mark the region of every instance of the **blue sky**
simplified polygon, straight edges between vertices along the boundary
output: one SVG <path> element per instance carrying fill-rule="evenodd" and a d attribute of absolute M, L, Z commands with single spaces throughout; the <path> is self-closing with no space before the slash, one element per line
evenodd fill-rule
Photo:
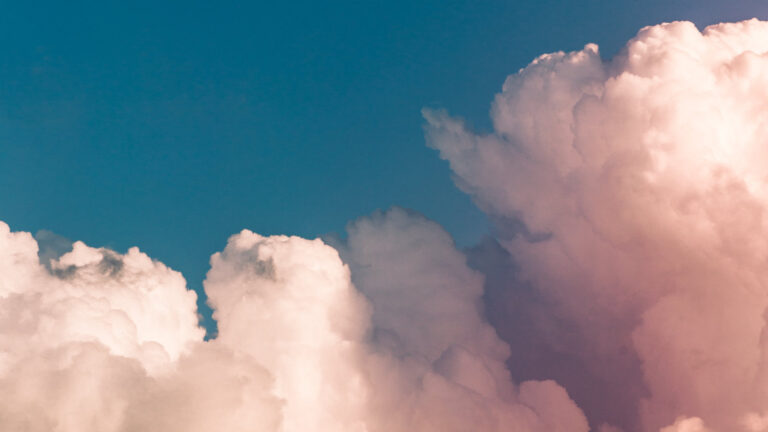
<path fill-rule="evenodd" d="M 246 227 L 262 234 L 285 233 L 311 237 L 342 230 L 349 220 L 395 204 L 413 209 L 440 223 L 463 245 L 470 245 L 489 231 L 487 220 L 452 183 L 447 165 L 423 144 L 421 107 L 445 108 L 481 130 L 488 127 L 488 104 L 505 79 L 542 52 L 578 49 L 588 42 L 598 42 L 604 56 L 612 56 L 641 26 L 685 18 L 701 26 L 715 22 L 768 16 L 768 7 L 762 1 L 511 1 L 297 2 L 279 5 L 275 2 L 163 2 L 102 3 L 20 2 L 5 6 L 0 22 L 0 215 L 15 230 L 50 230 L 72 239 L 122 250 L 134 245 L 185 274 L 191 287 L 199 291 L 211 253 L 222 249 L 228 236 Z"/>

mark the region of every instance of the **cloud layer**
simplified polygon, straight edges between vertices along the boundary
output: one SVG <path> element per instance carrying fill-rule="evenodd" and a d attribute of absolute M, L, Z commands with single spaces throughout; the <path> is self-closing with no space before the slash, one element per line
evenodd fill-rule
<path fill-rule="evenodd" d="M 436 223 L 397 207 L 351 222 L 345 237 L 313 240 L 283 236 L 263 237 L 246 229 L 230 238 L 225 249 L 213 255 L 204 286 L 220 332 L 207 342 L 197 321 L 196 298 L 181 275 L 134 248 L 123 254 L 77 242 L 71 245 L 46 232 L 36 238 L 0 225 L 0 430 L 37 432 L 240 431 L 285 432 L 462 432 L 466 431 L 585 432 L 592 428 L 601 432 L 768 432 L 768 339 L 765 320 L 768 301 L 768 53 L 768 23 L 754 21 L 712 26 L 702 32 L 684 21 L 645 28 L 611 61 L 602 60 L 594 44 L 576 52 L 544 55 L 507 80 L 492 106 L 493 132 L 479 135 L 444 112 L 426 111 L 428 142 L 449 162 L 458 183 L 495 222 L 498 235 L 466 251 L 457 250 L 450 236 Z"/>
<path fill-rule="evenodd" d="M 768 23 L 754 21 L 716 25 L 699 32 L 692 23 L 680 22 L 644 28 L 613 61 L 604 62 L 593 44 L 578 52 L 546 54 L 506 81 L 492 108 L 493 133 L 478 135 L 442 112 L 425 111 L 429 141 L 451 165 L 460 187 L 499 222 L 500 243 L 518 269 L 509 291 L 532 285 L 535 296 L 516 296 L 539 312 L 556 318 L 529 322 L 528 337 L 542 346 L 530 345 L 551 365 L 538 365 L 540 373 L 558 375 L 558 359 L 566 359 L 591 380 L 565 376 L 563 385 L 590 405 L 590 417 L 608 419 L 606 408 L 637 411 L 637 419 L 624 418 L 622 426 L 632 430 L 678 430 L 767 431 L 763 418 L 767 405 L 765 313 L 768 302 L 768 252 L 766 216 L 768 195 Z M 509 341 L 521 337 L 508 328 Z"/>

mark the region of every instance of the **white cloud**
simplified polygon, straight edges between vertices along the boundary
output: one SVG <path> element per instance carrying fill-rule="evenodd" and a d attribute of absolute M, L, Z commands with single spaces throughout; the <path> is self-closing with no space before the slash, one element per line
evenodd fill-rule
<path fill-rule="evenodd" d="M 642 422 L 623 426 L 651 432 L 674 422 L 679 415 L 696 416 L 718 431 L 742 430 L 742 419 L 748 412 L 762 411 L 768 403 L 765 360 L 765 311 L 768 304 L 767 231 L 768 189 L 768 24 L 754 20 L 741 23 L 716 25 L 699 32 L 692 23 L 680 22 L 644 28 L 613 61 L 602 61 L 594 44 L 576 52 L 544 55 L 506 81 L 492 108 L 494 132 L 485 136 L 472 133 L 461 122 L 440 112 L 425 111 L 429 141 L 451 165 L 460 187 L 472 195 L 477 203 L 500 221 L 520 220 L 530 233 L 548 234 L 535 241 L 521 234 L 500 240 L 520 268 L 519 279 L 532 284 L 546 301 L 549 313 L 568 324 L 576 336 L 558 348 L 577 358 L 610 389 L 602 395 L 605 405 L 628 388 L 644 396 L 635 402 Z M 633 378 L 634 358 L 639 358 L 641 383 Z M 699 430 L 680 425 L 677 430 Z"/>
<path fill-rule="evenodd" d="M 247 230 L 231 237 L 225 249 L 214 255 L 204 285 L 220 329 L 217 339 L 205 342 L 197 322 L 196 297 L 180 274 L 133 248 L 124 254 L 39 234 L 44 250 L 30 234 L 0 229 L 0 430 L 75 432 L 205 431 L 324 432 L 460 432 L 468 431 L 587 432 L 587 419 L 569 395 L 577 395 L 600 432 L 658 432 L 760 431 L 766 429 L 768 362 L 765 317 L 768 306 L 768 147 L 768 23 L 753 21 L 698 29 L 686 22 L 644 28 L 613 61 L 602 61 L 594 44 L 574 53 L 548 53 L 508 79 L 493 105 L 494 132 L 479 136 L 445 113 L 426 111 L 429 141 L 452 166 L 458 183 L 499 225 L 500 238 L 470 251 L 475 271 L 442 228 L 420 216 L 396 208 L 350 223 L 346 240 L 321 241 L 282 236 L 264 237 Z M 486 306 L 505 338 L 517 344 L 510 346 L 484 318 Z"/>
<path fill-rule="evenodd" d="M 0 265 L 3 269 L 0 302 L 0 387 L 0 430 L 77 432 L 192 431 L 299 431 L 360 432 L 503 430 L 586 432 L 586 419 L 561 387 L 552 382 L 511 383 L 503 362 L 509 350 L 479 313 L 482 277 L 470 270 L 444 230 L 422 218 L 395 210 L 358 221 L 350 230 L 349 245 L 338 245 L 360 271 L 357 280 L 366 287 L 367 299 L 352 283 L 349 267 L 343 263 L 337 250 L 320 241 L 281 236 L 263 237 L 246 230 L 230 238 L 226 248 L 214 256 L 204 285 L 219 325 L 219 337 L 206 343 L 196 321 L 195 297 L 180 275 L 133 248 L 124 255 L 75 242 L 71 250 L 46 266 L 38 261 L 37 242 L 27 233 L 11 233 L 6 224 L 0 225 Z"/>

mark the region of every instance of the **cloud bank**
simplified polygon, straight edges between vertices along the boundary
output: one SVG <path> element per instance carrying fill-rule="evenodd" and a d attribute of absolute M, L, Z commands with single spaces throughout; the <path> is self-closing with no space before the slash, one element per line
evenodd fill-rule
<path fill-rule="evenodd" d="M 768 405 L 766 311 L 768 304 L 768 187 L 768 23 L 754 21 L 716 25 L 699 32 L 692 23 L 680 22 L 644 28 L 613 61 L 604 62 L 593 44 L 577 52 L 544 55 L 506 81 L 492 108 L 493 133 L 482 135 L 469 131 L 462 122 L 441 112 L 425 111 L 429 141 L 451 165 L 459 186 L 498 222 L 501 249 L 515 265 L 514 282 L 507 279 L 507 292 L 532 287 L 534 294 L 507 294 L 508 299 L 529 303 L 509 308 L 529 314 L 526 339 L 515 333 L 524 327 L 498 329 L 510 341 L 522 339 L 545 360 L 533 366 L 530 352 L 511 362 L 524 376 L 527 367 L 538 367 L 537 374 L 562 375 L 561 383 L 589 407 L 590 417 L 608 419 L 611 410 L 626 411 L 622 426 L 631 430 L 696 431 L 768 431 L 765 415 Z M 496 317 L 503 317 L 506 305 L 489 305 Z M 563 374 L 563 359 L 582 377 Z"/>
<path fill-rule="evenodd" d="M 136 431 L 417 431 L 588 431 L 586 419 L 562 388 L 551 381 L 512 382 L 504 364 L 510 350 L 481 316 L 482 276 L 467 267 L 466 260 L 439 225 L 397 209 L 352 224 L 346 244 L 336 245 L 358 271 L 353 281 L 337 250 L 321 241 L 282 236 L 263 237 L 246 230 L 230 238 L 226 248 L 212 257 L 211 267 L 204 284 L 220 330 L 216 340 L 203 341 L 203 330 L 198 327 L 194 293 L 186 289 L 183 277 L 134 248 L 123 255 L 77 243 L 59 258 L 51 259 L 28 233 L 14 232 L 0 223 L 0 387 L 0 430 L 81 432 Z"/>
<path fill-rule="evenodd" d="M 314 240 L 283 236 L 263 237 L 246 229 L 230 238 L 225 249 L 213 256 L 204 286 L 220 330 L 217 338 L 206 341 L 197 320 L 196 299 L 182 276 L 133 247 L 124 254 L 75 242 L 71 246 L 47 232 L 35 237 L 0 226 L 0 430 L 37 432 L 240 431 L 289 432 L 419 432 L 472 431 L 579 432 L 693 432 L 768 431 L 768 337 L 765 330 L 768 298 L 768 230 L 768 23 L 753 21 L 712 26 L 701 32 L 688 22 L 646 27 L 611 61 L 602 60 L 594 44 L 578 52 L 547 54 L 508 79 L 492 106 L 493 132 L 479 135 L 444 112 L 426 111 L 428 142 L 449 162 L 458 183 L 495 222 L 498 235 L 468 250 L 458 251 L 449 235 L 435 223 L 400 208 L 376 213 L 349 224 L 346 237 Z"/>

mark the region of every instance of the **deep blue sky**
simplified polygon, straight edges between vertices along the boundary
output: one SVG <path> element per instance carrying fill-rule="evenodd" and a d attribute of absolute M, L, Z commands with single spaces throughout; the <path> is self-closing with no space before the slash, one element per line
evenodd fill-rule
<path fill-rule="evenodd" d="M 133 244 L 185 274 L 191 287 L 200 289 L 210 254 L 222 249 L 228 236 L 246 227 L 262 234 L 286 233 L 312 237 L 343 229 L 348 220 L 395 204 L 416 210 L 446 226 L 460 245 L 469 245 L 489 231 L 483 215 L 452 184 L 447 166 L 423 143 L 421 107 L 447 108 L 480 129 L 488 128 L 488 105 L 506 77 L 543 52 L 578 49 L 588 42 L 598 42 L 605 57 L 613 54 L 642 26 L 675 19 L 690 19 L 701 26 L 719 21 L 768 16 L 765 1 L 662 0 L 640 1 L 429 1 L 305 2 L 114 2 L 14 2 L 4 5 L 0 23 L 0 217 L 15 230 L 50 230 L 69 238 L 122 251 Z"/>

